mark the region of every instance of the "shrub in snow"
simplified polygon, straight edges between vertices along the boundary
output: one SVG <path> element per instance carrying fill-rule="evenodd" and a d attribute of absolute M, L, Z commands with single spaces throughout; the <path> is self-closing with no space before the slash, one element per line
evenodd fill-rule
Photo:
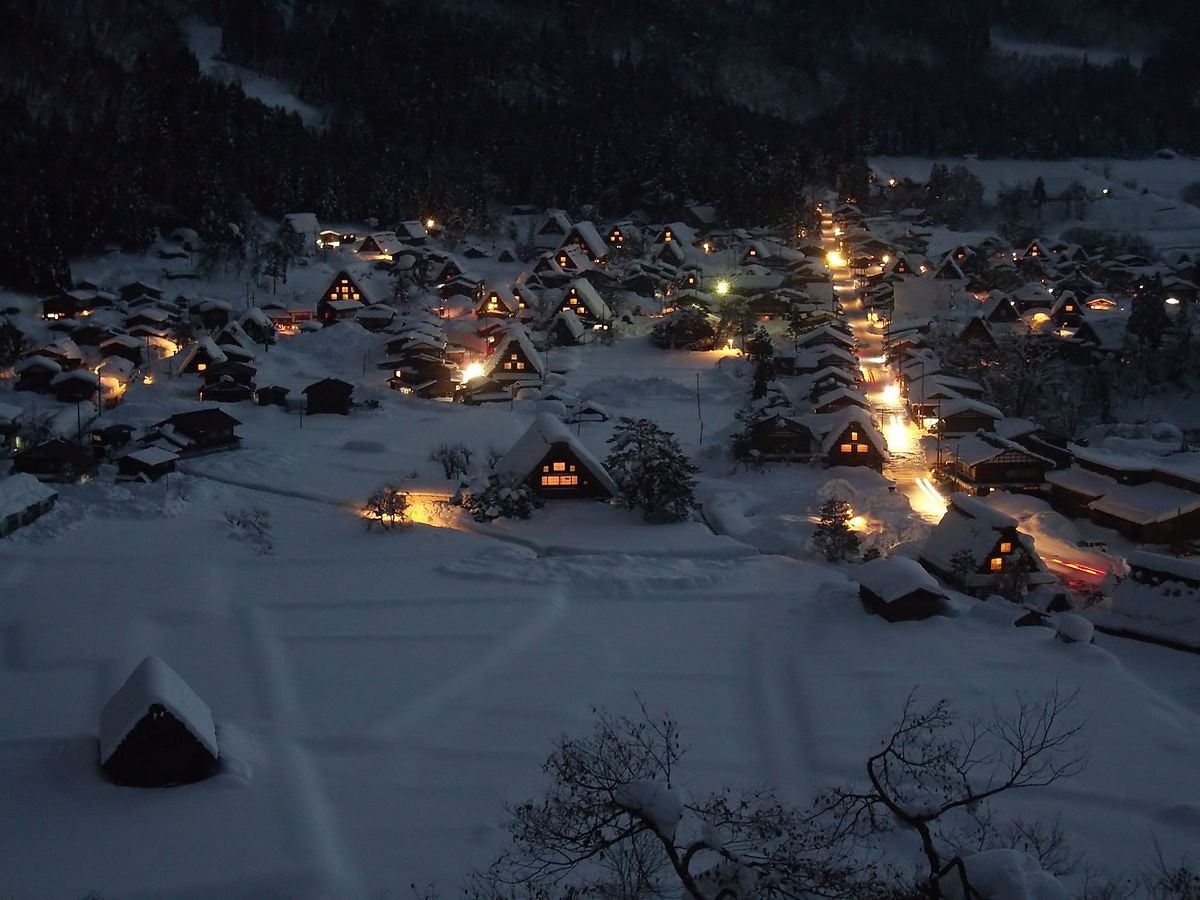
<path fill-rule="evenodd" d="M 247 507 L 240 510 L 226 510 L 225 515 L 226 521 L 233 527 L 233 538 L 247 542 L 258 554 L 266 555 L 274 551 L 270 533 L 270 517 L 266 510 L 256 507 Z"/>
<path fill-rule="evenodd" d="M 543 502 L 535 496 L 527 485 L 492 475 L 486 481 L 462 485 L 452 499 L 453 504 L 463 507 L 477 521 L 490 521 L 500 517 L 528 519 L 534 510 L 543 506 Z"/>
<path fill-rule="evenodd" d="M 682 451 L 673 434 L 664 430 L 651 420 L 622 417 L 608 442 L 614 446 L 603 464 L 621 491 L 621 501 L 626 508 L 640 508 L 646 521 L 660 523 L 681 521 L 689 518 L 695 505 L 694 494 L 696 468 Z"/>
<path fill-rule="evenodd" d="M 462 443 L 454 444 L 443 443 L 430 452 L 429 460 L 440 463 L 447 479 L 452 479 L 457 476 L 461 477 L 467 475 L 473 451 Z"/>
<path fill-rule="evenodd" d="M 385 530 L 401 526 L 407 522 L 407 513 L 409 494 L 396 485 L 385 485 L 372 493 L 367 499 L 363 512 L 368 529 L 377 523 Z"/>
<path fill-rule="evenodd" d="M 1095 631 L 1093 624 L 1084 617 L 1071 613 L 1060 613 L 1054 617 L 1053 622 L 1058 638 L 1065 643 L 1093 643 Z"/>
<path fill-rule="evenodd" d="M 860 545 L 860 537 L 848 526 L 853 513 L 848 502 L 835 496 L 824 502 L 819 510 L 820 522 L 813 536 L 813 547 L 831 562 L 842 562 L 857 553 Z"/>

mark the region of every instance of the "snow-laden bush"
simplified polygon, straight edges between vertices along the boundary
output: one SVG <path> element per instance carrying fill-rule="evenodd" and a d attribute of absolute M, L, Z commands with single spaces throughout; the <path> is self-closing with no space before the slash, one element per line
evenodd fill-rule
<path fill-rule="evenodd" d="M 232 538 L 245 542 L 261 555 L 269 555 L 273 550 L 273 544 L 270 533 L 270 517 L 268 511 L 257 507 L 248 507 L 238 510 L 225 510 L 225 519 L 233 528 Z"/>
<path fill-rule="evenodd" d="M 544 504 L 527 485 L 492 475 L 485 481 L 462 485 L 452 499 L 453 504 L 463 507 L 477 521 L 483 522 L 501 518 L 529 519 L 533 511 Z"/>
<path fill-rule="evenodd" d="M 1066 900 L 1068 893 L 1055 876 L 1045 871 L 1034 857 L 1016 849 L 996 848 L 968 855 L 938 880 L 943 900 L 973 900 L 980 897 L 989 900 Z"/>

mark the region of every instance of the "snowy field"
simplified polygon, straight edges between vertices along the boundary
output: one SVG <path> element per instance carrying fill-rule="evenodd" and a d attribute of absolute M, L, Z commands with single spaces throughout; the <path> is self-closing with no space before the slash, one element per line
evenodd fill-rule
<path fill-rule="evenodd" d="M 910 178 L 918 182 L 927 182 L 933 164 L 943 164 L 949 167 L 964 166 L 979 177 L 984 186 L 985 202 L 993 203 L 998 190 L 1020 184 L 1031 188 L 1038 177 L 1043 177 L 1048 195 L 1052 198 L 1074 183 L 1079 182 L 1095 200 L 1087 206 L 1086 219 L 1055 220 L 1052 205 L 1047 207 L 1045 229 L 1048 236 L 1076 226 L 1143 234 L 1159 250 L 1194 249 L 1200 242 L 1200 209 L 1183 202 L 1180 194 L 1187 185 L 1200 182 L 1200 160 L 1180 155 L 1167 159 L 1116 160 L 1082 158 L 1052 161 L 950 157 L 873 157 L 867 161 L 880 180 Z"/>
<path fill-rule="evenodd" d="M 835 489 L 878 526 L 918 537 L 924 527 L 873 473 L 777 466 L 761 473 L 736 469 L 722 449 L 750 382 L 737 359 L 722 353 L 659 352 L 636 327 L 613 344 L 553 351 L 550 362 L 567 387 L 621 415 L 651 417 L 673 431 L 699 465 L 706 521 L 648 527 L 633 513 L 581 500 L 548 507 L 529 521 L 479 525 L 431 502 L 402 534 L 367 531 L 356 509 L 371 490 L 400 476 L 430 496 L 454 490 L 428 452 L 443 441 L 506 450 L 533 419 L 537 406 L 527 401 L 476 408 L 407 399 L 389 390 L 375 365 L 384 339 L 344 324 L 285 340 L 258 359 L 258 383 L 300 388 L 326 374 L 347 379 L 381 407 L 347 416 L 305 416 L 240 403 L 226 408 L 242 422 L 243 449 L 190 462 L 164 483 L 115 485 L 109 472 L 83 486 L 63 487 L 55 510 L 0 542 L 0 844 L 4 849 L 3 894 L 21 898 L 298 897 L 396 897 L 430 881 L 452 896 L 469 870 L 486 866 L 505 845 L 504 808 L 544 788 L 540 765 L 558 736 L 588 731 L 594 706 L 633 713 L 636 692 L 652 710 L 670 709 L 689 748 L 679 785 L 696 791 L 774 785 L 785 799 L 804 804 L 818 788 L 856 778 L 914 687 L 927 700 L 946 697 L 965 713 L 1012 707 L 1017 695 L 1078 688 L 1090 765 L 1077 778 L 1003 800 L 996 811 L 1060 823 L 1092 869 L 1131 874 L 1153 865 L 1155 841 L 1172 862 L 1200 847 L 1200 801 L 1186 790 L 1200 745 L 1200 657 L 1100 637 L 1097 646 L 1063 645 L 1045 628 L 1012 629 L 1008 613 L 965 601 L 959 616 L 893 626 L 862 612 L 850 571 L 814 562 L 807 544 L 817 506 Z M 99 777 L 95 737 L 99 710 L 133 667 L 149 653 L 166 659 L 213 709 L 225 766 L 216 779 L 170 790 L 120 789 Z M 197 378 L 192 376 L 135 385 L 106 422 L 151 423 L 194 404 Z M 262 508 L 271 521 L 269 553 L 238 537 L 224 514 L 249 507 Z M 314 296 L 334 267 L 317 263 L 292 275 L 286 290 Z M 79 266 L 76 274 L 112 279 L 129 261 L 117 258 Z M 602 458 L 612 423 L 589 423 L 579 435 Z M 244 286 L 231 281 L 202 286 L 201 294 L 238 298 Z"/>

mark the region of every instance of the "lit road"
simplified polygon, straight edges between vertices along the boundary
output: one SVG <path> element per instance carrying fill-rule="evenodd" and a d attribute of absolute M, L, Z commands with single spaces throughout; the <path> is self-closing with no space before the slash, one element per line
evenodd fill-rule
<path fill-rule="evenodd" d="M 861 300 L 856 296 L 852 274 L 838 252 L 838 238 L 830 214 L 824 214 L 822 221 L 822 240 L 833 276 L 834 290 L 846 311 L 847 319 L 859 344 L 858 354 L 865 383 L 864 390 L 872 405 L 888 447 L 890 459 L 883 472 L 908 499 L 913 511 L 928 523 L 940 522 L 948 503 L 933 481 L 921 443 L 921 431 L 906 415 L 898 383 L 884 361 L 882 335 L 870 329 Z"/>

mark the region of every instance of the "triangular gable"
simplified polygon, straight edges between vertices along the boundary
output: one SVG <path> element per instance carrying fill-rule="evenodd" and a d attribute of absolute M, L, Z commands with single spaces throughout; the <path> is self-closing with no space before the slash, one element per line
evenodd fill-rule
<path fill-rule="evenodd" d="M 537 380 L 544 376 L 544 365 L 542 359 L 523 328 L 517 327 L 495 342 L 495 351 L 486 359 L 484 376 L 502 380 Z"/>
<path fill-rule="evenodd" d="M 496 464 L 495 471 L 499 474 L 530 484 L 537 490 L 552 494 L 555 490 L 574 491 L 591 488 L 598 494 L 614 497 L 620 492 L 617 486 L 600 462 L 559 419 L 543 413 Z"/>
<path fill-rule="evenodd" d="M 579 279 L 571 284 L 566 291 L 559 308 L 560 312 L 572 312 L 582 319 L 603 323 L 611 321 L 612 317 L 611 311 L 594 287 L 587 280 Z"/>
<path fill-rule="evenodd" d="M 607 257 L 609 250 L 608 245 L 598 232 L 594 224 L 589 221 L 581 221 L 574 224 L 562 243 L 564 247 L 569 244 L 575 246 L 584 251 L 592 262 L 598 263 Z"/>

